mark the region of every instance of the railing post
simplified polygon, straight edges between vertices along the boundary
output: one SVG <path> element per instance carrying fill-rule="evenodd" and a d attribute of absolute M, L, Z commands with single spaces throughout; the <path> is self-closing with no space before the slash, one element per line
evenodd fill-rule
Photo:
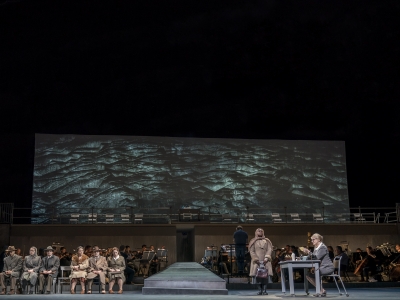
<path fill-rule="evenodd" d="M 14 203 L 11 203 L 11 209 L 10 218 L 11 216 L 10 220 L 10 224 L 13 224 L 13 217 L 14 207 Z"/>
<path fill-rule="evenodd" d="M 287 208 L 288 207 L 284 206 L 285 214 L 285 222 L 288 223 L 287 216 Z"/>
<path fill-rule="evenodd" d="M 396 203 L 396 222 L 399 223 L 400 223 L 400 203 Z"/>

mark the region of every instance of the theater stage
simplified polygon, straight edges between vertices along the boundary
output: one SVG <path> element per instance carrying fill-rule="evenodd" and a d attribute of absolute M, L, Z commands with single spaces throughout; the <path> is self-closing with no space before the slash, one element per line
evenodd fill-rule
<path fill-rule="evenodd" d="M 132 299 L 155 300 L 168 300 L 185 299 L 196 300 L 227 299 L 231 300 L 256 299 L 272 299 L 293 298 L 289 296 L 283 296 L 281 290 L 274 289 L 272 290 L 268 290 L 269 295 L 261 296 L 257 296 L 255 290 L 229 290 L 227 295 L 142 295 L 142 291 L 138 290 L 125 292 L 123 294 L 103 295 L 99 295 L 95 293 L 91 295 L 84 294 L 86 295 L 74 294 L 76 295 L 66 294 L 38 295 L 20 295 L 8 296 L 12 299 L 41 299 L 45 298 L 54 299 L 83 299 L 98 299 L 102 298 L 107 299 Z M 336 289 L 327 289 L 327 299 L 377 299 L 398 300 L 400 293 L 400 288 L 356 288 L 348 290 L 350 297 L 339 296 Z M 316 299 L 311 294 L 308 296 L 296 296 L 296 298 L 307 299 Z M 6 295 L 2 297 L 8 298 Z"/>

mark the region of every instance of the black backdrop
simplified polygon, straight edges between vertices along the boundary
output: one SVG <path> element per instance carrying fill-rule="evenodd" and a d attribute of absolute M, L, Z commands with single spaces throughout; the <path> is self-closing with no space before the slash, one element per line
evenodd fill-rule
<path fill-rule="evenodd" d="M 1 202 L 12 202 L 21 207 L 31 207 L 35 133 L 91 134 L 269 139 L 345 140 L 346 148 L 350 206 L 394 206 L 397 196 L 399 137 L 399 122 L 397 106 L 399 74 L 397 68 L 399 62 L 398 1 L 337 1 L 333 2 L 307 1 L 284 2 L 280 1 L 204 1 L 193 3 L 182 1 L 127 2 L 123 1 L 0 1 L 1 37 L 4 46 L 0 50 L 2 80 L 0 81 L 1 115 Z"/>

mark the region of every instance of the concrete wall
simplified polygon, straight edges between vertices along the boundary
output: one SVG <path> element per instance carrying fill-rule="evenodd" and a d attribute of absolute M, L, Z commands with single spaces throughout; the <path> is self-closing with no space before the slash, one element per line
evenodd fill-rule
<path fill-rule="evenodd" d="M 55 242 L 61 242 L 69 251 L 80 245 L 91 245 L 98 244 L 101 248 L 124 245 L 130 245 L 132 249 L 139 248 L 143 244 L 149 245 L 153 244 L 156 248 L 165 245 L 169 252 L 169 263 L 191 259 L 199 263 L 207 246 L 233 243 L 233 234 L 237 224 L 211 224 L 181 223 L 179 224 L 147 225 L 118 224 L 108 225 L 80 225 L 11 225 L 10 230 L 10 244 L 26 250 L 32 245 L 43 248 Z M 283 247 L 287 244 L 299 246 L 307 245 L 307 232 L 313 233 L 317 232 L 323 235 L 325 244 L 335 246 L 344 241 L 348 242 L 350 251 L 354 251 L 357 247 L 364 248 L 368 245 L 375 247 L 387 242 L 395 244 L 400 242 L 400 224 L 390 224 L 261 224 L 243 224 L 244 230 L 249 234 L 250 240 L 254 235 L 255 230 L 259 227 L 263 228 L 266 235 L 276 247 Z M 0 237 L 7 242 L 8 235 L 4 233 L 9 225 L 1 225 L 2 233 Z"/>

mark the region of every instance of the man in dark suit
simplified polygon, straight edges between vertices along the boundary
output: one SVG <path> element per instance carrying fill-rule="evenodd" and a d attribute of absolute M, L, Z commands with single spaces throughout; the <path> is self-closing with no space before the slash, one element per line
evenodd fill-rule
<path fill-rule="evenodd" d="M 248 238 L 248 234 L 244 231 L 242 226 L 238 225 L 240 226 L 237 226 L 236 230 L 233 236 L 233 239 L 235 243 L 235 249 L 237 265 L 239 274 L 243 274 L 244 270 L 244 262 L 246 250 L 246 245 Z"/>
<path fill-rule="evenodd" d="M 23 261 L 21 256 L 15 254 L 16 250 L 13 246 L 9 246 L 5 252 L 7 256 L 4 260 L 3 272 L 0 275 L 0 282 L 1 290 L 0 294 L 3 295 L 7 292 L 6 291 L 5 278 L 10 278 L 11 282 L 10 290 L 7 294 L 11 295 L 16 293 L 16 284 L 17 278 L 19 278 L 22 267 L 22 263 Z"/>
<path fill-rule="evenodd" d="M 53 282 L 53 278 L 56 278 L 58 274 L 58 270 L 60 265 L 60 261 L 59 257 L 55 256 L 54 255 L 54 249 L 50 246 L 48 246 L 45 250 L 45 251 L 47 255 L 46 256 L 42 258 L 42 263 L 41 267 L 39 271 L 40 275 L 39 276 L 39 294 L 42 294 L 44 291 L 44 285 L 46 282 L 46 294 L 50 294 L 51 292 Z"/>

